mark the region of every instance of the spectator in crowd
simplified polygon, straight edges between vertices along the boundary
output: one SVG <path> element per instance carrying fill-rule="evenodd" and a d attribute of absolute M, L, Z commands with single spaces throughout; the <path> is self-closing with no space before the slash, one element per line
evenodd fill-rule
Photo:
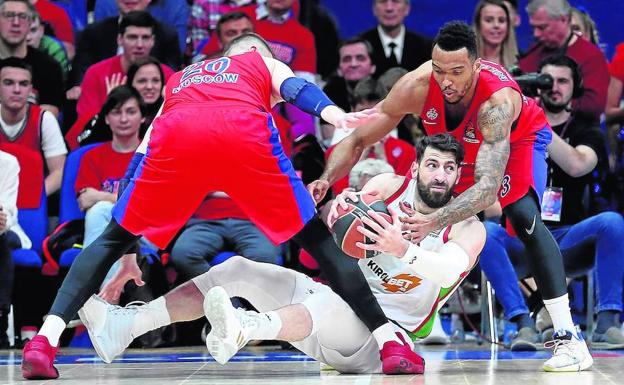
<path fill-rule="evenodd" d="M 85 236 L 84 243 L 85 247 L 89 244 L 99 235 L 110 220 L 112 208 L 117 199 L 117 192 L 119 181 L 123 176 L 128 164 L 140 142 L 139 129 L 143 121 L 143 112 L 145 107 L 138 91 L 128 86 L 119 86 L 112 90 L 105 102 L 100 113 L 104 118 L 112 133 L 112 141 L 87 151 L 82 157 L 74 186 L 80 209 L 86 212 L 85 223 Z"/>
<path fill-rule="evenodd" d="M 14 275 L 14 265 L 11 250 L 31 247 L 31 243 L 17 221 L 17 208 L 18 176 L 20 169 L 17 159 L 6 152 L 0 151 L 0 349 L 9 349 L 9 341 L 6 332 L 8 325 L 8 320 L 11 304 Z"/>
<path fill-rule="evenodd" d="M 191 40 L 194 51 L 198 51 L 207 43 L 215 39 L 214 32 L 216 31 L 218 23 L 225 14 L 233 11 L 237 8 L 252 3 L 254 0 L 192 0 L 191 11 L 188 26 L 188 36 Z"/>
<path fill-rule="evenodd" d="M 361 160 L 370 158 L 383 160 L 392 166 L 396 174 L 401 175 L 407 175 L 416 157 L 415 147 L 403 140 L 397 138 L 396 129 L 380 141 L 364 150 L 361 156 Z M 351 111 L 355 112 L 374 107 L 384 98 L 385 94 L 382 87 L 376 79 L 368 77 L 361 80 L 355 87 Z M 332 142 L 332 146 L 328 148 L 326 155 L 326 159 L 328 159 L 336 144 L 354 130 L 336 130 Z M 338 194 L 348 187 L 349 181 L 348 175 L 331 185 L 334 194 Z"/>
<path fill-rule="evenodd" d="M 43 21 L 47 22 L 53 31 L 56 38 L 61 41 L 67 53 L 69 60 L 73 60 L 75 53 L 73 25 L 66 11 L 60 6 L 49 0 L 30 0 Z"/>
<path fill-rule="evenodd" d="M 575 100 L 572 107 L 575 112 L 589 115 L 598 120 L 600 116 L 605 110 L 609 80 L 609 76 L 606 59 L 598 47 L 573 32 L 571 26 L 571 16 L 572 10 L 567 0 L 532 0 L 527 7 L 527 11 L 536 42 L 519 61 L 519 67 L 524 72 L 535 72 L 542 59 L 553 54 L 562 53 L 567 55 L 577 63 L 584 78 L 584 91 L 583 96 Z"/>
<path fill-rule="evenodd" d="M 567 276 L 571 277 L 584 274 L 591 269 L 595 269 L 597 290 L 597 326 L 590 342 L 596 348 L 624 348 L 624 336 L 620 330 L 619 320 L 622 310 L 622 287 L 624 279 L 624 260 L 616 246 L 624 234 L 624 220 L 620 214 L 613 212 L 605 212 L 589 217 L 583 203 L 583 196 L 591 181 L 590 173 L 605 155 L 604 140 L 599 125 L 591 119 L 571 113 L 569 108 L 573 98 L 579 96 L 583 80 L 576 63 L 568 57 L 560 55 L 546 58 L 540 65 L 540 72 L 552 75 L 554 82 L 552 90 L 542 92 L 540 96 L 549 122 L 554 131 L 553 140 L 548 149 L 548 186 L 542 201 L 542 216 L 561 249 Z M 506 317 L 518 324 L 519 332 L 511 344 L 512 350 L 534 350 L 538 348 L 539 336 L 519 289 L 513 264 L 521 277 L 529 271 L 522 253 L 526 252 L 520 241 L 507 235 L 503 228 L 491 222 L 486 222 L 487 240 L 481 256 L 481 266 L 491 282 L 504 308 Z M 587 244 L 595 245 L 595 258 L 587 254 Z"/>
<path fill-rule="evenodd" d="M 102 233 L 112 217 L 112 209 L 117 200 L 117 192 L 119 184 L 132 157 L 141 140 L 139 136 L 139 130 L 144 120 L 144 112 L 145 106 L 141 97 L 137 90 L 127 86 L 119 86 L 112 90 L 108 96 L 100 113 L 112 133 L 112 140 L 88 151 L 82 156 L 74 187 L 80 209 L 85 212 L 85 230 L 83 246 L 87 247 Z M 112 267 L 109 276 L 116 271 L 118 264 Z"/>
<path fill-rule="evenodd" d="M 362 37 L 371 43 L 373 50 L 373 61 L 376 65 L 376 78 L 390 68 L 398 66 L 405 68 L 409 71 L 413 70 L 426 61 L 431 59 L 431 51 L 432 43 L 430 39 L 407 30 L 403 21 L 410 11 L 410 0 L 373 0 L 373 12 L 378 21 L 378 26 L 363 33 Z"/>
<path fill-rule="evenodd" d="M 63 80 L 61 67 L 54 59 L 47 54 L 29 46 L 26 40 L 35 11 L 33 5 L 27 0 L 6 0 L 0 4 L 0 60 L 13 56 L 23 59 L 32 69 L 32 92 L 29 101 L 36 104 L 58 116 L 60 106 L 62 102 Z"/>
<path fill-rule="evenodd" d="M 45 176 L 45 191 L 48 196 L 59 190 L 60 188 L 67 151 L 59 125 L 53 114 L 37 105 L 29 103 L 28 99 L 33 87 L 32 80 L 33 76 L 31 67 L 25 60 L 13 57 L 0 60 L 0 143 L 7 142 L 25 146 L 43 154 L 49 175 Z"/>
<path fill-rule="evenodd" d="M 368 158 L 360 161 L 353 167 L 349 174 L 349 187 L 355 191 L 360 191 L 369 180 L 375 176 L 384 173 L 394 173 L 394 168 L 384 160 Z"/>
<path fill-rule="evenodd" d="M 248 216 L 223 192 L 213 192 L 207 196 L 188 222 L 174 243 L 171 251 L 170 260 L 178 273 L 182 276 L 182 282 L 207 272 L 211 267 L 211 263 L 215 256 L 224 251 L 233 251 L 246 258 L 256 261 L 277 264 L 280 254 L 280 248 L 272 243 L 250 220 Z"/>
<path fill-rule="evenodd" d="M 78 100 L 81 92 L 80 85 L 87 70 L 91 65 L 121 53 L 124 49 L 119 40 L 120 17 L 123 19 L 130 11 L 145 11 L 149 1 L 145 0 L 136 1 L 116 0 L 120 11 L 120 15 L 110 17 L 90 25 L 80 34 L 77 44 L 76 56 L 73 62 L 70 84 L 72 88 L 67 92 L 67 98 L 71 100 Z M 165 25 L 155 21 L 153 29 L 154 40 L 151 55 L 157 58 L 162 63 L 177 70 L 181 64 L 181 53 L 176 32 Z"/>
<path fill-rule="evenodd" d="M 152 57 L 149 57 L 138 60 L 129 67 L 127 78 L 127 83 L 139 92 L 145 105 L 144 120 L 140 134 L 141 139 L 145 133 L 144 130 L 149 126 L 156 115 L 164 99 L 162 93 L 165 83 L 165 78 L 163 70 L 159 61 Z"/>
<path fill-rule="evenodd" d="M 190 14 L 190 7 L 186 0 L 122 0 L 119 2 L 124 4 L 119 6 L 117 0 L 95 0 L 94 17 L 96 23 L 111 17 L 119 17 L 121 8 L 131 6 L 136 7 L 133 9 L 145 9 L 157 20 L 164 25 L 176 31 L 177 33 L 180 49 L 186 46 L 187 26 Z M 145 2 L 146 6 L 136 4 Z"/>
<path fill-rule="evenodd" d="M 517 64 L 518 51 L 514 28 L 510 23 L 511 20 L 509 10 L 502 0 L 481 0 L 476 6 L 473 19 L 473 25 L 477 38 L 477 44 L 478 56 L 484 59 L 500 64 L 509 69 Z"/>
<path fill-rule="evenodd" d="M 616 52 L 609 65 L 610 81 L 608 91 L 607 106 L 605 113 L 607 128 L 607 138 L 609 146 L 609 164 L 612 171 L 615 171 L 617 156 L 619 152 L 619 136 L 621 124 L 624 124 L 624 108 L 620 107 L 620 102 L 622 98 L 624 89 L 624 43 L 620 43 L 616 48 Z"/>
<path fill-rule="evenodd" d="M 216 25 L 216 39 L 211 39 L 202 49 L 201 53 L 193 59 L 194 62 L 221 56 L 224 48 L 230 41 L 244 33 L 249 32 L 254 32 L 254 25 L 249 15 L 246 13 L 238 11 L 233 11 L 222 15 Z"/>
<path fill-rule="evenodd" d="M 594 21 L 589 14 L 584 8 L 578 7 L 573 7 L 572 10 L 571 29 L 582 37 L 594 44 L 599 46 L 599 34 L 596 25 Z"/>
<path fill-rule="evenodd" d="M 339 64 L 336 75 L 329 78 L 323 90 L 335 103 L 345 111 L 351 108 L 354 89 L 358 81 L 373 74 L 376 68 L 372 60 L 372 47 L 368 41 L 358 37 L 345 40 L 339 45 Z"/>
<path fill-rule="evenodd" d="M 154 34 L 156 22 L 150 14 L 144 11 L 133 11 L 126 14 L 119 23 L 118 43 L 123 49 L 123 53 L 101 61 L 89 67 L 81 84 L 82 91 L 76 109 L 79 116 L 84 115 L 93 115 L 98 112 L 103 105 L 107 95 L 110 90 L 121 84 L 125 84 L 125 77 L 130 66 L 138 60 L 149 56 L 156 39 Z M 166 80 L 173 73 L 172 69 L 165 65 L 161 65 Z"/>
<path fill-rule="evenodd" d="M 67 53 L 62 43 L 55 38 L 47 35 L 45 35 L 45 28 L 41 21 L 40 17 L 37 12 L 33 15 L 33 19 L 27 38 L 27 44 L 31 47 L 38 49 L 46 53 L 56 60 L 61 67 L 63 74 L 63 80 L 66 81 L 70 68 L 70 61 L 67 55 Z"/>

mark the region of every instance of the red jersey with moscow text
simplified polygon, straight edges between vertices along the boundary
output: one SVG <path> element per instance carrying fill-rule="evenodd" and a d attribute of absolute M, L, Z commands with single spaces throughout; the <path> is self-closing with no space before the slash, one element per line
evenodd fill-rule
<path fill-rule="evenodd" d="M 430 80 L 429 91 L 420 117 L 427 135 L 432 135 L 448 132 L 464 145 L 465 153 L 464 161 L 462 165 L 461 177 L 458 185 L 455 189 L 455 193 L 459 194 L 474 184 L 474 168 L 477 154 L 483 139 L 478 122 L 478 111 L 482 104 L 486 101 L 496 92 L 503 88 L 509 87 L 521 93 L 520 87 L 503 67 L 493 62 L 482 60 L 475 93 L 468 109 L 463 119 L 455 129 L 448 131 L 445 118 L 445 102 L 441 89 L 435 80 L 432 73 Z M 547 121 L 542 109 L 533 100 L 522 95 L 522 112 L 512 127 L 510 140 L 512 147 L 514 143 L 526 140 L 534 140 L 536 132 L 548 125 Z"/>
<path fill-rule="evenodd" d="M 183 70 L 172 75 L 167 84 L 163 114 L 174 107 L 183 107 L 196 108 L 200 107 L 249 108 L 258 111 L 270 112 L 271 82 L 271 76 L 261 55 L 255 52 L 249 52 L 243 54 L 213 59 L 191 64 Z"/>

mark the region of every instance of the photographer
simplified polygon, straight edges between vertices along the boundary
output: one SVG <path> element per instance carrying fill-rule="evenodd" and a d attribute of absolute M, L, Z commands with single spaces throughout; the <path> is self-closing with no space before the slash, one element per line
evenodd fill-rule
<path fill-rule="evenodd" d="M 582 76 L 576 63 L 567 56 L 560 55 L 547 58 L 539 64 L 539 73 L 548 74 L 553 78 L 553 86 L 551 90 L 540 92 L 540 98 L 550 124 L 554 132 L 552 143 L 548 147 L 548 184 L 542 200 L 542 217 L 561 249 L 567 276 L 572 277 L 584 274 L 591 269 L 596 269 L 598 324 L 591 340 L 592 348 L 615 349 L 624 348 L 624 336 L 620 330 L 619 318 L 622 311 L 622 285 L 624 277 L 624 260 L 616 246 L 624 235 L 624 221 L 620 213 L 606 212 L 589 217 L 582 200 L 591 180 L 590 173 L 605 156 L 604 139 L 599 127 L 586 117 L 580 117 L 571 111 L 572 102 L 582 94 Z M 486 222 L 487 240 L 481 256 L 482 268 L 490 280 L 505 311 L 505 316 L 518 325 L 519 333 L 511 344 L 512 350 L 535 350 L 541 341 L 517 283 L 516 276 L 525 277 L 529 268 L 523 263 L 525 250 L 520 241 L 507 235 L 503 228 L 491 222 Z"/>

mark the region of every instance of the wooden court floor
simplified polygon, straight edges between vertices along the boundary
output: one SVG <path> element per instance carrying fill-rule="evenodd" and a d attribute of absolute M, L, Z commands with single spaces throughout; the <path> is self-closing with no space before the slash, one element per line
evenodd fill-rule
<path fill-rule="evenodd" d="M 502 385 L 581 385 L 624 384 L 624 351 L 593 351 L 595 362 L 592 370 L 578 373 L 545 373 L 541 371 L 541 364 L 548 356 L 548 352 L 522 353 L 512 353 L 506 350 L 470 344 L 456 346 L 434 347 L 418 347 L 418 351 L 426 360 L 426 373 L 422 376 L 344 375 L 323 367 L 317 362 L 296 351 L 283 350 L 278 347 L 257 347 L 244 349 L 226 366 L 217 365 L 202 347 L 148 350 L 137 349 L 131 350 L 111 364 L 103 364 L 92 350 L 64 349 L 57 359 L 57 366 L 61 373 L 61 379 L 53 381 L 26 381 L 22 379 L 19 365 L 21 358 L 19 350 L 0 351 L 0 384 L 57 384 L 174 385 L 221 384 L 225 385 L 304 384 L 360 385 L 378 384 L 389 385 L 407 384 L 422 385 L 469 385 L 473 384 Z"/>

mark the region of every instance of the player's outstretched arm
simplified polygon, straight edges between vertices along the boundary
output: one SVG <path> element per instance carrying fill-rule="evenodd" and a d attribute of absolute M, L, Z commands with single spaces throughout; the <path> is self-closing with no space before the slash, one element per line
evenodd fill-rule
<path fill-rule="evenodd" d="M 353 113 L 348 113 L 337 107 L 319 87 L 305 79 L 296 76 L 290 68 L 280 61 L 270 58 L 264 58 L 264 60 L 271 74 L 272 86 L 272 104 L 282 101 L 284 101 L 294 105 L 306 113 L 322 118 L 331 124 L 339 128 L 354 128 L 366 123 L 376 117 L 376 111 L 373 109 L 361 111 Z"/>
<path fill-rule="evenodd" d="M 431 230 L 439 228 L 456 223 L 478 213 L 493 204 L 497 198 L 497 193 L 500 188 L 510 153 L 510 139 L 511 127 L 515 119 L 519 116 L 522 106 L 521 94 L 512 89 L 506 88 L 497 92 L 487 101 L 481 107 L 478 114 L 478 124 L 483 137 L 483 141 L 477 154 L 475 166 L 475 184 L 461 194 L 446 206 L 433 213 L 435 224 Z"/>
<path fill-rule="evenodd" d="M 382 216 L 372 210 L 368 212 L 372 219 L 363 216 L 362 221 L 368 228 L 361 226 L 356 229 L 375 243 L 370 244 L 356 243 L 356 245 L 365 250 L 372 250 L 395 256 L 405 262 L 408 267 L 421 276 L 431 280 L 443 287 L 451 287 L 460 278 L 461 274 L 471 269 L 475 264 L 485 242 L 485 227 L 474 217 L 462 222 L 453 227 L 449 236 L 449 241 L 435 251 L 430 251 L 408 241 L 403 238 L 400 223 L 397 212 L 389 209 L 392 215 L 392 224 Z"/>
<path fill-rule="evenodd" d="M 387 135 L 407 113 L 419 114 L 428 91 L 428 83 L 431 70 L 423 65 L 422 67 L 405 75 L 395 84 L 386 98 L 375 107 L 378 111 L 378 116 L 370 122 L 360 127 L 336 145 L 329 158 L 322 176 L 308 187 L 317 202 L 321 200 L 330 186 L 348 173 L 351 168 L 356 164 L 365 148 L 377 142 Z"/>

